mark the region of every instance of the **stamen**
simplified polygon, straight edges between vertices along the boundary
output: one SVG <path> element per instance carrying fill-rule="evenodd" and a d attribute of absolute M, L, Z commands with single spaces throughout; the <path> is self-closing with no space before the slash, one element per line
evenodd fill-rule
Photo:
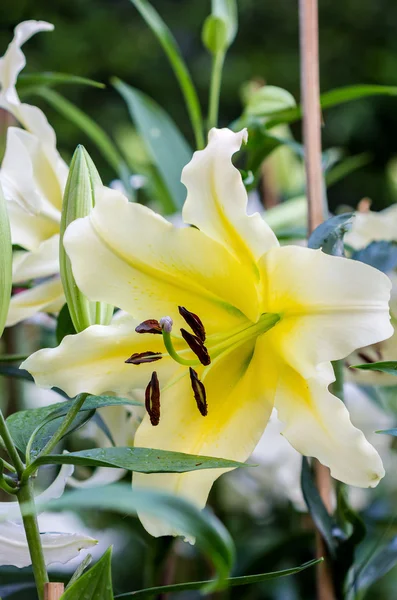
<path fill-rule="evenodd" d="M 135 353 L 131 355 L 131 357 L 126 360 L 125 359 L 125 363 L 137 365 L 147 363 L 153 362 L 162 359 L 162 352 L 157 352 L 147 351 L 142 353 Z"/>
<path fill-rule="evenodd" d="M 159 424 L 160 416 L 160 390 L 158 377 L 155 371 L 152 374 L 151 379 L 145 390 L 145 407 L 149 415 L 152 426 L 156 426 Z"/>
<path fill-rule="evenodd" d="M 181 328 L 181 333 L 184 339 L 191 349 L 196 355 L 199 359 L 202 364 L 206 366 L 210 364 L 211 360 L 207 349 L 202 342 L 198 337 Z"/>
<path fill-rule="evenodd" d="M 199 380 L 197 372 L 189 366 L 190 380 L 191 378 L 191 384 L 198 409 L 202 416 L 207 416 L 208 412 L 208 408 L 206 398 L 206 391 L 203 383 Z"/>
<path fill-rule="evenodd" d="M 135 329 L 136 332 L 140 334 L 148 333 L 153 334 L 160 334 L 162 333 L 162 329 L 160 323 L 155 319 L 149 319 L 139 324 Z"/>
<path fill-rule="evenodd" d="M 163 332 L 164 331 L 167 333 L 171 333 L 173 324 L 173 321 L 171 317 L 167 316 L 161 318 L 159 323 Z"/>
<path fill-rule="evenodd" d="M 205 341 L 206 337 L 205 329 L 203 324 L 201 320 L 197 315 L 192 312 L 188 311 L 185 307 L 179 306 L 178 305 L 178 309 L 180 314 L 192 330 L 195 335 L 203 342 Z"/>

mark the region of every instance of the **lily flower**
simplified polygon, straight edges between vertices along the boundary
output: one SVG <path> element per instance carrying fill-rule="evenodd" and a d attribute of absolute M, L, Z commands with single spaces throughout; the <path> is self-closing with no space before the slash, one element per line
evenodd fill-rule
<path fill-rule="evenodd" d="M 60 387 L 71 397 L 80 392 L 101 393 L 108 389 L 120 394 L 144 388 L 147 413 L 137 430 L 134 445 L 244 461 L 250 456 L 265 429 L 273 407 L 277 409 L 285 438 L 302 454 L 316 458 L 329 467 L 334 478 L 355 486 L 375 487 L 384 474 L 381 458 L 362 433 L 352 425 L 345 405 L 327 389 L 334 378 L 331 362 L 345 357 L 357 348 L 392 336 L 388 306 L 391 284 L 386 275 L 365 264 L 304 247 L 280 246 L 274 234 L 259 214 L 246 215 L 247 195 L 239 171 L 233 166 L 232 158 L 248 135 L 245 130 L 235 133 L 227 129 L 211 129 L 206 149 L 196 152 L 182 173 L 182 181 L 188 190 L 182 217 L 192 227 L 178 228 L 145 206 L 130 203 L 119 191 L 104 189 L 89 216 L 73 222 L 65 232 L 64 242 L 78 286 L 89 299 L 116 305 L 128 314 L 105 326 L 93 325 L 77 335 L 66 336 L 57 348 L 39 350 L 20 365 L 31 373 L 40 387 Z M 203 508 L 212 485 L 224 469 L 177 474 L 133 474 L 133 485 L 157 488 L 186 497 Z M 177 533 L 164 524 L 140 514 L 144 527 L 155 536 Z"/>
<path fill-rule="evenodd" d="M 8 127 L 5 153 L 0 171 L 0 180 L 7 203 L 10 220 L 12 243 L 23 249 L 14 252 L 13 271 L 13 284 L 17 287 L 24 288 L 27 281 L 40 280 L 37 284 L 15 294 L 12 298 L 7 320 L 8 327 L 41 311 L 57 312 L 65 302 L 62 285 L 59 276 L 59 235 L 62 199 L 68 172 L 67 166 L 57 151 L 55 133 L 44 114 L 39 108 L 20 101 L 15 87 L 18 75 L 27 63 L 21 47 L 31 36 L 40 31 L 51 31 L 54 27 L 49 23 L 31 20 L 20 23 L 15 29 L 14 37 L 0 61 L 0 107 L 10 112 L 24 128 Z"/>
<path fill-rule="evenodd" d="M 350 229 L 345 236 L 345 243 L 355 250 L 361 250 L 373 242 L 397 242 L 397 205 L 395 204 L 379 212 L 369 210 L 356 212 Z M 347 358 L 347 364 L 352 365 L 382 361 L 393 361 L 397 359 L 397 336 L 396 331 L 392 337 L 378 343 L 361 348 L 351 356 Z M 347 378 L 359 384 L 366 385 L 394 386 L 396 382 L 395 377 L 379 371 L 367 370 L 347 369 Z M 397 323 L 397 268 L 388 273 L 392 286 L 390 305 L 390 310 L 393 324 Z"/>
<path fill-rule="evenodd" d="M 31 560 L 25 532 L 21 519 L 17 519 L 0 522 L 0 566 L 7 566 L 11 565 L 21 568 L 31 565 Z M 76 557 L 82 549 L 88 548 L 97 544 L 97 540 L 89 536 L 75 533 L 41 533 L 40 537 L 46 565 L 54 563 L 65 563 Z M 63 493 L 67 480 L 73 474 L 73 466 L 63 465 L 57 477 L 49 487 L 35 498 L 37 504 L 42 505 L 52 499 L 60 497 Z M 0 515 L 19 514 L 18 502 L 5 502 L 0 504 Z M 40 524 L 45 525 L 45 522 Z"/>

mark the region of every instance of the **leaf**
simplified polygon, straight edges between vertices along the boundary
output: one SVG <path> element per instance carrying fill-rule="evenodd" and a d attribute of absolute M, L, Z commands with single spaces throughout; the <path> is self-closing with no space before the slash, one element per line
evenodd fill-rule
<path fill-rule="evenodd" d="M 34 382 L 33 378 L 29 372 L 23 369 L 19 369 L 18 367 L 7 365 L 9 364 L 0 364 L 0 376 L 6 376 L 11 377 L 22 380 Z"/>
<path fill-rule="evenodd" d="M 182 207 L 186 196 L 186 190 L 180 180 L 183 167 L 191 160 L 192 151 L 175 124 L 164 110 L 152 99 L 138 90 L 115 78 L 112 83 L 126 102 L 132 119 L 148 150 L 159 173 L 173 200 L 173 205 L 163 207 L 168 212 L 174 212 Z"/>
<path fill-rule="evenodd" d="M 64 594 L 61 596 L 61 600 L 113 600 L 111 569 L 111 558 L 112 548 L 109 548 L 97 563 L 65 590 Z"/>
<path fill-rule="evenodd" d="M 64 454 L 48 455 L 43 456 L 34 461 L 34 465 L 51 464 L 69 464 L 95 467 L 99 466 L 120 468 L 141 473 L 180 473 L 211 468 L 219 468 L 223 469 L 252 466 L 247 464 L 225 459 L 154 449 L 133 447 L 116 447 L 112 448 L 97 448 Z"/>
<path fill-rule="evenodd" d="M 311 470 L 308 461 L 306 457 L 302 457 L 301 487 L 304 498 L 310 514 L 316 527 L 321 534 L 326 544 L 331 556 L 335 556 L 337 547 L 336 541 L 333 534 L 335 526 L 335 522 L 329 514 L 324 505 L 317 489 L 313 481 Z"/>
<path fill-rule="evenodd" d="M 344 256 L 344 251 L 343 236 L 351 227 L 351 221 L 354 216 L 354 213 L 343 213 L 343 214 L 332 217 L 317 227 L 311 235 L 308 241 L 308 248 L 317 249 L 321 248 L 324 253 L 339 256 Z"/>
<path fill-rule="evenodd" d="M 347 157 L 339 162 L 328 171 L 325 176 L 325 181 L 328 188 L 335 184 L 348 175 L 368 164 L 372 161 L 372 156 L 368 153 L 362 153 L 357 155 Z"/>
<path fill-rule="evenodd" d="M 390 428 L 392 429 L 381 430 L 377 430 L 376 433 L 388 434 L 393 436 L 397 437 L 397 428 Z"/>
<path fill-rule="evenodd" d="M 2 599 L 4 600 L 17 593 L 21 591 L 31 589 L 29 590 L 34 590 L 37 588 L 33 582 L 23 582 L 21 583 L 17 583 L 13 584 L 13 583 L 8 584 L 0 585 L 0 592 L 1 596 L 0 600 Z"/>
<path fill-rule="evenodd" d="M 362 590 L 367 588 L 372 585 L 391 570 L 397 564 L 397 537 L 394 537 L 388 544 L 375 553 L 359 572 L 354 585 L 353 586 L 355 590 Z"/>
<path fill-rule="evenodd" d="M 83 77 L 77 76 L 72 74 L 55 72 L 39 72 L 41 73 L 21 74 L 18 77 L 18 82 L 17 87 L 19 95 L 23 95 L 30 86 L 44 85 L 47 86 L 54 86 L 62 84 L 80 84 L 103 89 L 106 87 L 104 83 L 99 82 Z"/>
<path fill-rule="evenodd" d="M 34 94 L 40 96 L 54 108 L 58 112 L 82 131 L 97 147 L 105 159 L 118 175 L 123 182 L 125 188 L 130 194 L 132 189 L 129 181 L 130 173 L 128 166 L 113 142 L 104 130 L 84 112 L 56 91 L 43 86 L 39 86 L 34 89 Z"/>
<path fill-rule="evenodd" d="M 20 411 L 9 416 L 6 421 L 15 444 L 21 452 L 26 452 L 26 448 L 30 438 L 36 428 L 50 419 L 52 421 L 64 417 L 67 413 L 71 405 L 71 400 L 58 403 L 48 406 L 35 409 Z M 140 405 L 138 402 L 124 398 L 104 396 L 89 396 L 85 401 L 80 411 L 81 412 L 93 411 L 103 406 L 120 405 Z"/>
<path fill-rule="evenodd" d="M 58 315 L 56 330 L 56 340 L 58 345 L 60 344 L 64 337 L 68 335 L 72 335 L 76 333 L 70 314 L 69 309 L 67 303 L 65 303 Z"/>
<path fill-rule="evenodd" d="M 88 554 L 85 557 L 74 572 L 65 589 L 67 590 L 72 584 L 80 578 L 88 566 L 91 564 L 92 560 L 92 555 Z"/>
<path fill-rule="evenodd" d="M 197 93 L 188 70 L 175 39 L 168 27 L 158 13 L 147 0 L 130 0 L 139 12 L 157 38 L 166 54 L 182 91 L 194 133 L 196 142 L 197 150 L 204 147 L 203 125 L 202 118 L 201 109 Z"/>
<path fill-rule="evenodd" d="M 367 363 L 356 365 L 352 365 L 350 368 L 365 370 L 371 370 L 380 371 L 392 375 L 397 376 L 397 361 L 379 361 L 381 362 Z"/>
<path fill-rule="evenodd" d="M 234 544 L 229 534 L 221 522 L 214 516 L 206 510 L 202 511 L 181 497 L 173 496 L 164 492 L 139 488 L 133 490 L 129 484 L 114 484 L 103 487 L 97 487 L 93 489 L 83 489 L 67 492 L 60 498 L 39 506 L 39 510 L 77 510 L 104 510 L 117 512 L 123 515 L 135 515 L 138 511 L 165 521 L 173 528 L 183 533 L 188 538 L 195 538 L 196 544 L 212 562 L 216 569 L 216 578 L 211 584 L 211 589 L 222 585 L 229 574 L 234 558 Z M 28 504 L 22 507 L 23 514 L 31 513 L 33 507 Z M 1 518 L 7 518 L 7 512 Z"/>
<path fill-rule="evenodd" d="M 363 85 L 354 85 L 337 88 L 321 94 L 320 99 L 322 109 L 330 108 L 348 102 L 367 97 L 379 95 L 384 95 L 397 96 L 397 86 L 393 86 L 371 85 L 365 84 Z M 267 127 L 270 128 L 282 123 L 291 123 L 299 120 L 302 116 L 302 109 L 300 105 L 298 107 L 282 111 L 272 116 L 274 117 L 267 123 Z"/>
<path fill-rule="evenodd" d="M 385 273 L 387 273 L 393 270 L 397 267 L 397 242 L 381 241 L 372 241 L 369 245 L 362 249 L 353 252 L 351 258 L 372 266 Z"/>
<path fill-rule="evenodd" d="M 259 583 L 269 580 L 296 574 L 306 569 L 316 565 L 324 560 L 320 558 L 305 563 L 300 566 L 284 570 L 260 574 L 227 578 L 224 583 L 226 588 Z M 127 597 L 140 598 L 151 597 L 152 595 L 163 594 L 171 592 L 179 592 L 191 590 L 200 590 L 214 581 L 208 580 L 206 581 L 190 582 L 149 588 L 117 595 L 115 598 L 122 598 Z"/>

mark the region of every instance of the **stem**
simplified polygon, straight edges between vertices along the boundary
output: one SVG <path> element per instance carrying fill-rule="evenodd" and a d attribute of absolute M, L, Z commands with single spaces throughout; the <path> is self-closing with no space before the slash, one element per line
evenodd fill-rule
<path fill-rule="evenodd" d="M 11 362 L 21 362 L 25 360 L 29 357 L 29 355 L 23 354 L 6 354 L 8 355 L 4 355 L 0 356 L 0 363 Z"/>
<path fill-rule="evenodd" d="M 35 507 L 32 481 L 28 480 L 22 484 L 17 496 L 18 501 L 21 508 L 22 518 L 28 544 L 29 551 L 32 562 L 33 572 L 38 594 L 40 600 L 44 599 L 44 586 L 49 581 L 46 569 L 44 556 L 42 548 Z M 33 514 L 24 515 L 22 505 L 29 505 L 29 512 L 33 508 Z"/>
<path fill-rule="evenodd" d="M 323 179 L 321 163 L 321 118 L 319 74 L 318 13 L 317 0 L 299 0 L 300 47 L 301 57 L 301 91 L 303 110 L 303 133 L 305 152 L 306 182 L 306 190 L 308 202 L 308 229 L 309 235 L 323 220 L 324 213 L 323 196 Z M 335 600 L 335 593 L 329 559 L 317 566 L 317 600 Z M 331 511 L 331 498 L 332 484 L 329 469 L 315 461 L 315 467 L 316 481 L 319 493 L 327 510 Z M 316 550 L 317 556 L 327 556 L 326 549 L 320 533 L 316 531 Z"/>
<path fill-rule="evenodd" d="M 0 435 L 3 440 L 5 446 L 17 473 L 20 478 L 24 471 L 25 467 L 17 451 L 10 434 L 4 418 L 3 414 L 0 409 Z"/>
<path fill-rule="evenodd" d="M 223 66 L 225 57 L 225 52 L 221 51 L 216 53 L 213 58 L 210 89 L 208 123 L 208 130 L 218 125 L 218 117 L 220 93 Z"/>

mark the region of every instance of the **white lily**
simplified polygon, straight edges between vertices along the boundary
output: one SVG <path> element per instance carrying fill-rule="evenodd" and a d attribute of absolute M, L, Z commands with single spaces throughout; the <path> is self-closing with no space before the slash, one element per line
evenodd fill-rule
<path fill-rule="evenodd" d="M 40 535 L 45 561 L 47 565 L 54 563 L 65 563 L 76 557 L 81 550 L 97 545 L 97 541 L 91 537 L 74 533 L 44 533 Z M 12 565 L 21 568 L 29 566 L 31 562 L 25 531 L 22 523 L 19 519 L 0 522 L 0 566 Z M 73 473 L 73 466 L 63 465 L 54 481 L 45 491 L 35 497 L 36 505 L 44 504 L 50 500 L 61 496 L 64 490 L 67 481 Z M 19 514 L 19 509 L 17 502 L 0 503 L 0 515 Z"/>
<path fill-rule="evenodd" d="M 62 199 L 68 171 L 67 166 L 57 151 L 55 133 L 44 114 L 39 108 L 20 101 L 15 87 L 18 75 L 27 63 L 21 47 L 31 36 L 40 31 L 51 31 L 54 27 L 49 23 L 34 20 L 21 23 L 16 27 L 14 37 L 0 61 L 0 107 L 10 112 L 24 128 L 9 127 L 4 158 L 0 170 L 0 179 L 7 202 L 11 228 L 12 242 L 25 250 L 16 253 L 13 266 L 13 284 L 19 284 L 36 279 L 45 281 L 18 293 L 12 298 L 7 321 L 8 327 L 33 315 L 38 311 L 57 312 L 65 301 L 59 275 L 58 247 Z"/>

